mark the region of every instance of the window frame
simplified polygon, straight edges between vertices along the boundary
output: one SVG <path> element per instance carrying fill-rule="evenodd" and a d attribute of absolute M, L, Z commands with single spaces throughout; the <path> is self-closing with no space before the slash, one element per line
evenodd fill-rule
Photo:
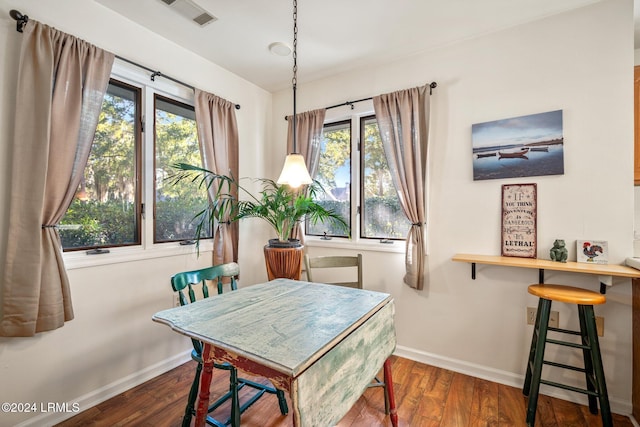
<path fill-rule="evenodd" d="M 352 212 L 354 208 L 353 187 L 354 189 L 353 180 L 353 169 L 352 160 L 354 156 L 353 153 L 354 148 L 353 145 L 353 123 L 351 119 L 345 119 L 341 120 L 333 121 L 323 123 L 323 134 L 326 127 L 331 126 L 348 125 L 351 143 L 349 149 L 350 172 L 349 177 L 349 217 L 344 219 L 349 225 L 349 229 L 353 231 L 354 225 Z M 308 220 L 305 220 L 305 236 L 323 237 L 325 234 L 307 234 L 306 231 L 309 224 Z M 331 235 L 327 235 L 328 237 L 335 238 L 348 238 L 345 236 Z"/>
<path fill-rule="evenodd" d="M 134 198 L 135 224 L 135 235 L 134 242 L 130 243 L 125 243 L 107 246 L 101 245 L 93 245 L 63 249 L 63 253 L 83 252 L 94 251 L 98 254 L 105 249 L 110 250 L 114 248 L 138 246 L 142 243 L 142 232 L 143 220 L 142 216 L 144 209 L 141 189 L 143 182 L 141 177 L 142 149 L 144 143 L 142 124 L 136 120 L 134 124 L 135 141 L 134 144 L 134 154 L 135 158 L 133 175 L 136 189 Z M 135 119 L 141 117 L 142 113 L 142 91 L 140 87 L 117 79 L 111 75 L 109 79 L 109 85 L 113 85 L 125 90 L 133 91 L 135 100 Z"/>
<path fill-rule="evenodd" d="M 365 167 L 359 167 L 360 176 L 359 180 L 360 188 L 360 194 L 358 212 L 360 216 L 359 238 L 369 240 L 377 240 L 384 244 L 393 244 L 394 241 L 405 242 L 407 238 L 391 237 L 368 237 L 364 236 L 365 232 L 365 225 L 363 220 L 364 216 L 365 194 Z M 360 165 L 364 165 L 365 157 L 364 142 L 364 124 L 367 120 L 376 119 L 376 125 L 377 123 L 377 118 L 374 113 L 369 115 L 363 115 L 359 116 L 359 129 L 358 148 L 360 159 Z"/>
<path fill-rule="evenodd" d="M 158 243 L 154 243 L 153 209 L 155 196 L 154 169 L 155 162 L 154 93 L 191 106 L 195 105 L 193 90 L 184 86 L 166 79 L 151 80 L 150 75 L 146 70 L 116 58 L 109 78 L 140 89 L 141 95 L 141 101 L 139 105 L 142 110 L 140 130 L 142 134 L 140 149 L 138 173 L 142 182 L 138 187 L 141 202 L 139 206 L 141 220 L 140 227 L 140 244 L 134 245 L 107 247 L 108 251 L 97 255 L 88 256 L 85 250 L 63 251 L 63 258 L 67 270 L 163 257 L 196 253 L 195 245 L 185 245 L 178 241 Z M 211 252 L 213 248 L 212 238 L 200 241 L 199 250 L 200 254 Z"/>
<path fill-rule="evenodd" d="M 360 208 L 362 188 L 360 173 L 361 166 L 360 127 L 360 117 L 375 116 L 372 100 L 368 100 L 347 106 L 326 110 L 324 125 L 331 124 L 346 120 L 351 120 L 351 199 L 352 206 L 350 215 L 351 233 L 351 238 L 339 237 L 333 237 L 329 240 L 325 240 L 318 236 L 305 234 L 305 245 L 312 247 L 318 247 L 399 253 L 405 253 L 404 239 L 396 240 L 388 240 L 388 243 L 382 243 L 382 239 L 360 238 L 361 216 L 358 212 Z"/>
<path fill-rule="evenodd" d="M 157 170 L 157 158 L 156 154 L 157 140 L 157 119 L 156 115 L 158 107 L 158 100 L 167 104 L 171 104 L 176 107 L 189 110 L 189 109 L 193 110 L 194 120 L 195 123 L 195 108 L 192 101 L 191 104 L 169 97 L 157 92 L 153 93 L 153 173 L 154 177 L 153 182 L 153 204 L 152 215 L 153 229 L 152 238 L 153 244 L 159 244 L 177 242 L 181 243 L 182 245 L 195 243 L 195 239 L 177 239 L 160 241 L 156 240 L 157 212 L 157 203 L 156 194 L 158 189 L 157 186 L 157 180 L 155 174 Z M 207 237 L 205 232 L 200 236 L 201 241 L 213 238 L 214 228 L 212 225 L 211 230 L 211 235 Z M 198 150 L 202 157 L 202 153 L 198 145 Z M 196 140 L 197 138 L 197 128 L 196 130 Z"/>

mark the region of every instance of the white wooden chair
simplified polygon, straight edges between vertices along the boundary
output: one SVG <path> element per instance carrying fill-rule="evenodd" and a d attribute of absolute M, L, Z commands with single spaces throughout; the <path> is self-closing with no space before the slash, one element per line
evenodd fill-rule
<path fill-rule="evenodd" d="M 354 288 L 363 289 L 363 279 L 362 254 L 358 254 L 354 256 L 326 256 L 310 257 L 305 253 L 305 268 L 308 282 L 314 282 L 313 269 L 325 269 L 356 268 L 355 274 L 351 272 L 351 277 L 356 277 L 356 281 L 337 281 L 327 282 L 323 280 L 321 283 Z M 385 402 L 385 413 L 389 414 L 389 398 L 387 389 L 384 382 L 376 377 L 368 387 L 383 387 Z"/>
<path fill-rule="evenodd" d="M 355 256 L 327 256 L 311 257 L 307 254 L 305 257 L 305 266 L 307 278 L 308 281 L 313 282 L 313 269 L 327 269 L 355 267 L 356 269 L 356 275 L 351 276 L 356 277 L 356 281 L 347 281 L 333 282 L 327 283 L 337 285 L 360 289 L 363 289 L 362 270 L 362 255 L 358 254 Z M 322 281 L 323 284 L 328 282 Z"/>

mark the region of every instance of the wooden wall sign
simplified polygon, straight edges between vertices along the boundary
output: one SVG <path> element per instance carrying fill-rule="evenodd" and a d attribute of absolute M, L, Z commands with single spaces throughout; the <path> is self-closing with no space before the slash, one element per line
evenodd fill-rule
<path fill-rule="evenodd" d="M 502 256 L 509 256 L 531 258 L 536 258 L 537 254 L 537 243 L 536 239 L 537 231 L 537 188 L 536 184 L 514 184 L 512 185 L 502 185 L 502 220 L 501 224 L 502 230 L 502 248 L 501 250 Z"/>

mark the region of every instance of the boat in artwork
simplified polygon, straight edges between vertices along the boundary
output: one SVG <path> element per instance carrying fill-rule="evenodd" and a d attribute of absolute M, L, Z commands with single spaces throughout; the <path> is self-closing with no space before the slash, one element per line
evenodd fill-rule
<path fill-rule="evenodd" d="M 477 154 L 477 158 L 481 158 L 492 157 L 496 156 L 496 153 L 494 152 L 490 153 L 479 153 Z"/>
<path fill-rule="evenodd" d="M 501 158 L 519 158 L 523 157 L 526 158 L 525 154 L 526 155 L 529 151 L 529 148 L 522 148 L 518 151 L 512 152 L 499 152 L 500 159 Z"/>
<path fill-rule="evenodd" d="M 532 147 L 531 146 L 530 151 L 535 152 L 548 152 L 548 147 Z"/>

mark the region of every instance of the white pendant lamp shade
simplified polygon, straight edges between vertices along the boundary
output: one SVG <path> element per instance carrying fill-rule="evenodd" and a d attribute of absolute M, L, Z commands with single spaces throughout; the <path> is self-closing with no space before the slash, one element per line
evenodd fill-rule
<path fill-rule="evenodd" d="M 280 185 L 286 184 L 293 188 L 301 187 L 299 186 L 313 183 L 306 166 L 304 159 L 301 154 L 292 153 L 286 156 L 284 165 L 281 174 L 276 183 Z"/>

